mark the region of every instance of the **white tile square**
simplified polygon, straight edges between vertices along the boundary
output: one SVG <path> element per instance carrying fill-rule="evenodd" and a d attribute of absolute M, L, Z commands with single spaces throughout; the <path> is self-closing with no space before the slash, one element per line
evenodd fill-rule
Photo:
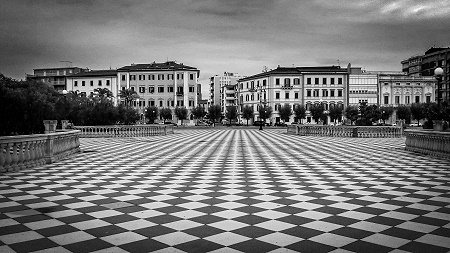
<path fill-rule="evenodd" d="M 148 218 L 158 216 L 166 214 L 165 213 L 154 210 L 143 210 L 145 211 L 141 211 L 130 213 L 128 214 L 130 215 L 139 218 L 143 219 L 144 218 Z"/>
<path fill-rule="evenodd" d="M 177 205 L 179 207 L 181 207 L 187 209 L 192 209 L 190 210 L 194 209 L 203 208 L 201 207 L 209 206 L 209 205 L 199 202 L 187 202 L 189 203 L 185 203 Z"/>
<path fill-rule="evenodd" d="M 247 206 L 247 205 L 236 202 L 225 202 L 223 203 L 222 203 L 214 205 L 215 206 L 222 208 L 229 209 L 234 209 L 242 207 Z"/>
<path fill-rule="evenodd" d="M 180 231 L 193 228 L 195 227 L 202 226 L 203 224 L 196 222 L 188 220 L 180 220 L 174 222 L 163 224 L 162 225 L 178 231 Z"/>
<path fill-rule="evenodd" d="M 238 217 L 244 216 L 248 214 L 246 213 L 233 210 L 224 210 L 226 211 L 215 212 L 217 213 L 212 213 L 212 215 L 228 219 L 232 219 Z"/>
<path fill-rule="evenodd" d="M 349 211 L 342 213 L 338 214 L 338 216 L 346 217 L 348 218 L 360 220 L 365 220 L 376 216 L 374 215 L 365 213 L 356 211 Z"/>
<path fill-rule="evenodd" d="M 78 232 L 67 233 L 69 234 L 63 234 L 55 236 L 49 237 L 49 239 L 60 245 L 65 245 L 75 243 L 92 239 L 96 238 L 95 237 L 85 232 L 81 231 L 76 231 Z"/>
<path fill-rule="evenodd" d="M 65 225 L 65 223 L 55 219 L 51 219 L 47 220 L 43 220 L 34 222 L 26 223 L 24 225 L 33 230 L 35 230 L 47 228 L 63 225 Z"/>
<path fill-rule="evenodd" d="M 332 216 L 332 215 L 325 213 L 314 211 L 305 211 L 300 213 L 294 214 L 297 216 L 303 217 L 316 220 L 319 220 Z"/>
<path fill-rule="evenodd" d="M 344 226 L 342 226 L 337 224 L 321 221 L 315 221 L 301 225 L 303 227 L 312 228 L 310 229 L 318 230 L 324 232 L 329 232 L 340 228 Z"/>
<path fill-rule="evenodd" d="M 38 233 L 34 231 L 25 231 L 27 232 L 23 232 L 17 233 L 4 235 L 0 236 L 0 240 L 4 243 L 7 244 L 11 244 L 29 241 L 43 238 L 43 236 Z"/>
<path fill-rule="evenodd" d="M 267 229 L 267 230 L 276 231 L 278 232 L 284 230 L 294 227 L 295 227 L 295 225 L 288 223 L 274 220 L 270 220 L 270 221 L 263 222 L 258 224 L 253 225 L 256 226 Z"/>
<path fill-rule="evenodd" d="M 396 227 L 408 230 L 424 233 L 429 233 L 439 228 L 440 227 L 436 226 L 420 223 L 408 221 L 407 221 L 403 223 L 396 226 Z"/>
<path fill-rule="evenodd" d="M 238 229 L 249 226 L 249 225 L 244 223 L 232 220 L 223 220 L 225 221 L 221 221 L 209 224 L 208 225 L 222 230 L 229 231 L 235 230 Z"/>
<path fill-rule="evenodd" d="M 257 204 L 251 205 L 255 207 L 271 210 L 269 209 L 274 209 L 279 208 L 284 206 L 286 206 L 281 204 L 270 202 L 262 202 Z"/>
<path fill-rule="evenodd" d="M 291 244 L 296 243 L 303 240 L 302 238 L 297 237 L 286 234 L 280 233 L 281 232 L 277 232 L 256 238 L 258 240 L 272 244 L 282 247 L 284 247 Z"/>
<path fill-rule="evenodd" d="M 205 213 L 194 210 L 186 210 L 184 211 L 177 212 L 175 213 L 171 213 L 170 215 L 185 219 L 189 219 L 201 216 L 206 215 Z"/>
<path fill-rule="evenodd" d="M 141 240 L 148 238 L 146 237 L 141 235 L 133 232 L 123 232 L 125 233 L 121 233 L 103 237 L 101 237 L 101 239 L 116 246 L 133 242 Z"/>
<path fill-rule="evenodd" d="M 387 229 L 391 227 L 389 226 L 380 224 L 369 222 L 364 221 L 360 221 L 360 222 L 355 223 L 348 226 L 350 227 L 367 231 L 371 232 L 378 233 Z"/>
<path fill-rule="evenodd" d="M 255 215 L 269 219 L 278 219 L 287 216 L 291 215 L 282 212 L 271 210 L 266 210 L 261 212 L 253 213 L 253 215 Z"/>
<path fill-rule="evenodd" d="M 398 248 L 410 242 L 410 240 L 408 240 L 401 238 L 386 235 L 377 233 L 364 238 L 361 240 L 368 242 L 392 248 Z"/>
<path fill-rule="evenodd" d="M 251 238 L 244 236 L 236 234 L 229 232 L 223 232 L 225 233 L 217 234 L 212 236 L 206 237 L 204 239 L 221 245 L 228 246 L 242 242 L 246 241 L 251 239 Z"/>
<path fill-rule="evenodd" d="M 120 215 L 124 214 L 115 210 L 102 210 L 104 211 L 100 211 L 88 213 L 87 214 L 96 218 L 100 218 L 98 219 L 109 217 Z"/>
<path fill-rule="evenodd" d="M 134 220 L 117 224 L 115 225 L 131 231 L 140 229 L 144 228 L 148 228 L 156 225 L 158 224 L 142 219 L 137 219 L 139 220 Z"/>
<path fill-rule="evenodd" d="M 437 235 L 431 234 L 427 234 L 415 240 L 415 241 L 427 244 L 434 245 L 445 248 L 450 249 L 450 241 L 448 237 L 445 237 Z"/>
<path fill-rule="evenodd" d="M 198 237 L 187 234 L 186 233 L 177 231 L 177 232 L 172 233 L 159 236 L 151 238 L 153 239 L 171 246 L 173 246 L 191 241 L 198 239 L 200 239 Z"/>
<path fill-rule="evenodd" d="M 339 248 L 356 241 L 358 240 L 351 238 L 335 234 L 329 233 L 324 233 L 317 236 L 307 239 L 309 240 L 335 247 Z"/>
<path fill-rule="evenodd" d="M 102 227 L 111 225 L 111 224 L 105 221 L 98 219 L 95 219 L 91 220 L 83 221 L 75 223 L 71 223 L 70 225 L 80 230 L 86 230 L 94 228 Z"/>

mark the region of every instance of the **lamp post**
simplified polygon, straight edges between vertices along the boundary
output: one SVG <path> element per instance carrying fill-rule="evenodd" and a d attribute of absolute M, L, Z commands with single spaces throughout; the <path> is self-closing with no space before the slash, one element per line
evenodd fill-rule
<path fill-rule="evenodd" d="M 443 69 L 439 67 L 434 70 L 434 73 L 437 80 L 437 103 L 440 108 L 441 98 L 441 79 L 443 75 Z"/>

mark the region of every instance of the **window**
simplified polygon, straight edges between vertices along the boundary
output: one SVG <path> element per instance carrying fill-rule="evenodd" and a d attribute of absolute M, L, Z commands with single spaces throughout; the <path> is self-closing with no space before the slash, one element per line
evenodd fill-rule
<path fill-rule="evenodd" d="M 143 86 L 139 87 L 139 93 L 145 93 L 145 87 L 141 87 Z"/>
<path fill-rule="evenodd" d="M 251 89 L 254 89 L 254 81 L 251 81 Z"/>
<path fill-rule="evenodd" d="M 164 74 L 158 74 L 158 80 L 164 80 Z"/>
<path fill-rule="evenodd" d="M 322 83 L 325 84 L 327 84 L 327 78 L 323 78 L 323 79 Z"/>
<path fill-rule="evenodd" d="M 420 103 L 420 96 L 415 96 L 415 103 Z"/>
<path fill-rule="evenodd" d="M 335 97 L 335 91 L 336 90 L 332 89 L 330 91 L 330 97 Z"/>
<path fill-rule="evenodd" d="M 319 89 L 315 89 L 313 92 L 313 97 L 319 97 Z"/>
<path fill-rule="evenodd" d="M 155 80 L 155 75 L 153 74 L 151 75 L 149 75 L 148 78 L 150 80 Z"/>
<path fill-rule="evenodd" d="M 311 78 L 307 78 L 307 84 L 311 84 Z"/>
<path fill-rule="evenodd" d="M 431 101 L 431 97 L 430 96 L 426 96 L 426 103 L 430 103 Z"/>
<path fill-rule="evenodd" d="M 149 93 L 154 93 L 155 91 L 155 87 L 154 86 L 150 86 L 149 89 Z"/>
<path fill-rule="evenodd" d="M 288 99 L 289 99 L 289 92 L 286 92 L 285 94 L 285 98 Z"/>
<path fill-rule="evenodd" d="M 284 81 L 284 85 L 286 86 L 290 86 L 290 79 L 289 78 L 285 78 Z"/>
<path fill-rule="evenodd" d="M 169 86 L 168 88 L 168 92 L 169 92 L 173 93 L 174 91 L 174 87 L 173 86 Z"/>
<path fill-rule="evenodd" d="M 299 98 L 299 93 L 297 92 L 294 93 L 294 98 L 297 99 Z"/>
<path fill-rule="evenodd" d="M 275 93 L 276 96 L 275 97 L 276 99 L 280 99 L 280 93 L 278 92 Z"/>
<path fill-rule="evenodd" d="M 174 79 L 174 75 L 172 74 L 168 74 L 168 80 L 173 80 Z"/>
<path fill-rule="evenodd" d="M 319 78 L 315 78 L 315 84 L 319 84 Z"/>
<path fill-rule="evenodd" d="M 138 80 L 142 80 L 142 75 L 138 75 Z"/>
<path fill-rule="evenodd" d="M 280 78 L 276 78 L 275 80 L 275 84 L 278 85 L 280 85 Z"/>
<path fill-rule="evenodd" d="M 328 97 L 328 90 L 324 89 L 323 91 L 322 89 L 322 96 L 324 97 Z"/>
<path fill-rule="evenodd" d="M 98 80 L 98 86 L 102 86 L 102 80 Z"/>
<path fill-rule="evenodd" d="M 92 79 L 90 82 L 90 86 L 93 86 L 94 85 Z"/>
<path fill-rule="evenodd" d="M 82 81 L 82 86 L 85 86 L 85 81 Z"/>
<path fill-rule="evenodd" d="M 330 84 L 334 85 L 335 83 L 335 78 L 330 78 Z"/>
<path fill-rule="evenodd" d="M 300 79 L 299 78 L 295 78 L 294 81 L 294 85 L 299 85 L 300 83 Z"/>
<path fill-rule="evenodd" d="M 194 105 L 194 101 L 190 100 L 189 101 L 189 107 L 193 107 Z"/>
<path fill-rule="evenodd" d="M 399 81 L 398 83 L 397 81 L 396 85 L 400 85 Z"/>
<path fill-rule="evenodd" d="M 263 80 L 263 86 L 266 86 L 266 80 Z"/>
<path fill-rule="evenodd" d="M 189 77 L 190 75 L 190 80 L 194 80 L 194 74 L 190 74 Z"/>
<path fill-rule="evenodd" d="M 190 86 L 192 87 L 189 87 L 189 92 L 195 92 L 195 90 L 194 86 Z"/>
<path fill-rule="evenodd" d="M 121 75 L 122 81 L 125 81 L 126 79 L 126 75 Z"/>
<path fill-rule="evenodd" d="M 106 80 L 106 86 L 109 86 L 110 84 L 110 80 Z"/>
<path fill-rule="evenodd" d="M 133 86 L 130 87 L 132 91 L 135 91 L 135 87 Z"/>
<path fill-rule="evenodd" d="M 174 100 L 171 101 L 171 106 L 174 107 Z"/>
<path fill-rule="evenodd" d="M 311 97 L 311 90 L 308 89 L 307 92 L 306 96 L 309 97 Z"/>
<path fill-rule="evenodd" d="M 384 96 L 384 104 L 389 104 L 389 96 Z"/>
<path fill-rule="evenodd" d="M 342 90 L 338 90 L 338 97 L 342 97 L 343 95 L 343 91 Z"/>
<path fill-rule="evenodd" d="M 399 104 L 400 102 L 400 96 L 395 96 L 395 104 Z"/>
<path fill-rule="evenodd" d="M 183 73 L 179 74 L 177 74 L 177 80 L 179 80 L 183 79 Z"/>
<path fill-rule="evenodd" d="M 78 81 L 74 81 L 74 86 L 78 86 Z"/>
<path fill-rule="evenodd" d="M 343 84 L 343 78 L 338 78 L 338 84 Z"/>
<path fill-rule="evenodd" d="M 159 105 L 161 107 L 163 107 L 163 101 L 162 100 L 158 101 L 160 102 Z"/>
<path fill-rule="evenodd" d="M 136 75 L 130 75 L 130 80 L 136 80 Z"/>
<path fill-rule="evenodd" d="M 149 100 L 150 106 L 155 106 L 155 101 L 154 100 L 150 100 L 150 102 Z"/>
<path fill-rule="evenodd" d="M 408 83 L 407 81 L 406 85 L 410 85 L 409 81 Z"/>
<path fill-rule="evenodd" d="M 164 93 L 164 86 L 158 86 L 158 93 Z"/>
<path fill-rule="evenodd" d="M 310 110 L 311 106 L 311 103 L 307 103 L 306 106 L 306 110 Z"/>
<path fill-rule="evenodd" d="M 410 96 L 405 96 L 405 104 L 410 104 Z"/>

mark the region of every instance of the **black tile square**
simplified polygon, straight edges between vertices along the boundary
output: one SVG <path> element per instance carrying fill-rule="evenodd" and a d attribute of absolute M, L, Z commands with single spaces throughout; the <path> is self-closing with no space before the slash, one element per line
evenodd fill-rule
<path fill-rule="evenodd" d="M 97 238 L 94 239 L 89 240 L 62 246 L 65 248 L 69 250 L 74 253 L 80 253 L 91 252 L 109 248 L 115 246 L 107 242 Z"/>
<path fill-rule="evenodd" d="M 369 236 L 373 234 L 375 234 L 374 233 L 367 231 L 349 227 L 343 227 L 332 231 L 332 233 L 356 239 L 361 239 Z"/>
<path fill-rule="evenodd" d="M 185 230 L 183 230 L 183 232 L 200 238 L 203 238 L 225 232 L 222 230 L 211 226 L 203 225 L 201 226 L 200 226 Z"/>
<path fill-rule="evenodd" d="M 147 237 L 150 238 L 156 237 L 162 235 L 172 233 L 177 231 L 175 230 L 164 226 L 158 225 L 157 226 L 153 226 L 151 227 L 134 230 L 133 232 Z"/>
<path fill-rule="evenodd" d="M 437 246 L 429 244 L 422 243 L 413 241 L 411 242 L 406 244 L 398 248 L 400 250 L 402 250 L 412 252 L 424 252 L 429 253 L 427 252 L 438 253 L 448 253 L 450 249 L 446 248 Z"/>
<path fill-rule="evenodd" d="M 423 216 L 419 216 L 411 220 L 412 222 L 416 222 L 440 227 L 445 225 L 447 222 L 440 219 L 437 219 Z"/>
<path fill-rule="evenodd" d="M 280 221 L 296 225 L 300 225 L 315 221 L 315 220 L 304 217 L 293 215 L 288 215 L 290 216 L 281 217 L 283 218 L 279 218 L 276 220 Z"/>
<path fill-rule="evenodd" d="M 57 235 L 70 233 L 73 232 L 79 231 L 78 229 L 69 225 L 61 225 L 59 226 L 51 227 L 37 230 L 35 231 L 42 235 L 46 237 L 49 237 Z"/>
<path fill-rule="evenodd" d="M 346 226 L 359 222 L 361 220 L 352 219 L 347 217 L 339 216 L 330 216 L 320 220 L 323 221 L 328 222 L 341 225 Z"/>
<path fill-rule="evenodd" d="M 48 248 L 58 247 L 59 245 L 49 239 L 45 238 L 40 238 L 42 239 L 39 239 L 12 244 L 8 245 L 10 247 L 17 252 L 31 252 L 41 250 L 50 249 Z"/>
<path fill-rule="evenodd" d="M 35 214 L 37 215 L 23 216 L 14 218 L 16 221 L 23 224 L 33 222 L 47 220 L 49 220 L 54 219 L 46 215 L 42 214 Z"/>
<path fill-rule="evenodd" d="M 243 216 L 237 217 L 233 219 L 233 220 L 241 222 L 246 224 L 253 225 L 264 222 L 269 220 L 271 220 L 260 216 L 254 215 L 245 215 Z"/>
<path fill-rule="evenodd" d="M 249 253 L 259 253 L 268 252 L 278 248 L 278 246 L 261 241 L 253 239 L 236 244 L 232 245 L 228 247 L 244 252 Z"/>
<path fill-rule="evenodd" d="M 381 234 L 389 235 L 390 236 L 397 237 L 410 240 L 414 240 L 426 234 L 410 230 L 395 227 L 391 227 L 393 228 L 390 228 L 381 232 Z"/>
<path fill-rule="evenodd" d="M 218 216 L 210 215 L 202 215 L 204 216 L 200 216 L 192 218 L 189 220 L 196 222 L 207 225 L 213 223 L 225 220 L 227 219 L 219 217 Z M 236 220 L 240 218 L 240 217 L 233 219 Z M 168 222 L 163 222 L 166 223 Z"/>
<path fill-rule="evenodd" d="M 311 241 L 307 240 L 305 240 L 286 246 L 286 248 L 296 251 L 304 253 L 312 252 L 310 253 L 323 252 L 328 252 L 333 250 L 337 248 L 330 246 Z"/>
<path fill-rule="evenodd" d="M 255 226 L 247 226 L 249 227 L 245 227 L 235 230 L 234 230 L 231 232 L 237 234 L 251 238 L 256 238 L 269 234 L 274 233 L 273 231 L 262 228 Z"/>
<path fill-rule="evenodd" d="M 374 253 L 380 253 L 389 252 L 393 250 L 393 248 L 383 246 L 363 241 L 356 241 L 354 242 L 349 244 L 342 247 L 344 249 L 355 252 Z"/>
<path fill-rule="evenodd" d="M 125 229 L 114 225 L 109 225 L 107 226 L 99 227 L 86 230 L 84 230 L 85 232 L 90 234 L 98 238 L 115 234 L 124 233 L 122 232 L 127 232 L 129 231 Z"/>
<path fill-rule="evenodd" d="M 97 219 L 93 217 L 86 214 L 77 214 L 79 215 L 74 215 L 70 216 L 57 218 L 59 220 L 67 224 L 75 223 L 85 221 Z"/>
<path fill-rule="evenodd" d="M 135 217 L 130 215 L 124 214 L 123 215 L 119 215 L 102 218 L 101 219 L 107 222 L 112 224 L 116 224 L 131 221 L 139 219 Z"/>
<path fill-rule="evenodd" d="M 364 221 L 380 224 L 391 226 L 395 226 L 405 222 L 402 220 L 400 220 L 392 218 L 380 216 L 374 216 Z"/>
<path fill-rule="evenodd" d="M 301 238 L 306 239 L 322 234 L 324 232 L 316 230 L 304 227 L 298 226 L 281 231 L 283 232 L 281 233 L 287 234 Z"/>
<path fill-rule="evenodd" d="M 22 224 L 15 224 L 17 225 L 5 226 L 7 227 L 2 227 L 2 229 L 0 229 L 0 236 L 3 235 L 13 234 L 23 232 L 29 231 L 32 230 Z"/>
<path fill-rule="evenodd" d="M 164 248 L 169 247 L 165 244 L 164 244 L 152 239 L 143 239 L 145 240 L 141 240 L 134 242 L 117 246 L 129 252 L 138 253 L 144 253 L 156 251 Z"/>
<path fill-rule="evenodd" d="M 213 251 L 223 247 L 223 246 L 207 240 L 203 240 L 199 239 L 201 240 L 195 240 L 181 244 L 175 246 L 175 248 L 177 248 L 186 252 L 191 253 L 201 253 Z"/>

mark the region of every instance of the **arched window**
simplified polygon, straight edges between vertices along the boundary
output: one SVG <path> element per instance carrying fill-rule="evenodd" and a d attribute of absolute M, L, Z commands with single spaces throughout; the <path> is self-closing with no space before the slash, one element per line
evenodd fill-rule
<path fill-rule="evenodd" d="M 246 95 L 246 101 L 249 101 L 249 95 Z"/>
<path fill-rule="evenodd" d="M 300 83 L 300 79 L 299 78 L 295 78 L 294 81 L 294 85 L 299 85 Z"/>
<path fill-rule="evenodd" d="M 285 78 L 284 81 L 284 85 L 286 86 L 290 86 L 290 78 Z"/>
<path fill-rule="evenodd" d="M 263 80 L 263 86 L 266 86 L 266 80 Z"/>

